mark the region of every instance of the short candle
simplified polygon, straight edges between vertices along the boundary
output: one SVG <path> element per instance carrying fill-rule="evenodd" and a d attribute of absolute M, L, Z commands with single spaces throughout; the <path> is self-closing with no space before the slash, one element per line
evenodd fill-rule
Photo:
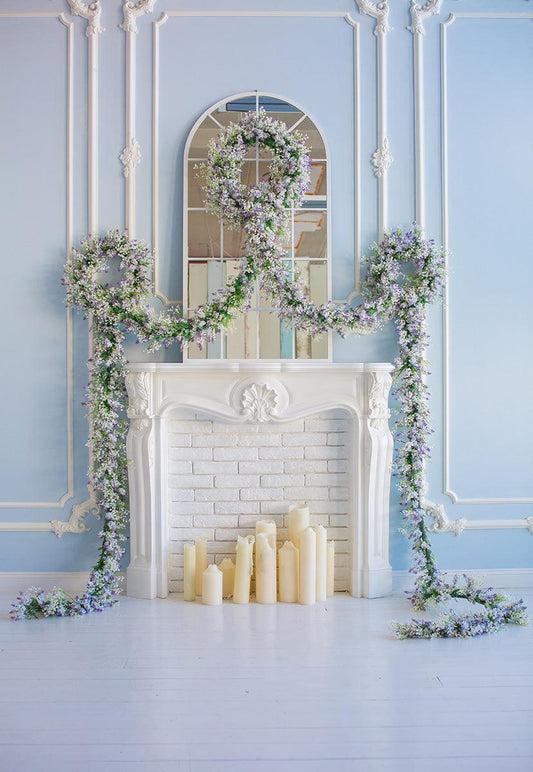
<path fill-rule="evenodd" d="M 223 580 L 222 573 L 215 564 L 210 564 L 204 571 L 202 575 L 202 603 L 206 605 L 222 605 Z"/>

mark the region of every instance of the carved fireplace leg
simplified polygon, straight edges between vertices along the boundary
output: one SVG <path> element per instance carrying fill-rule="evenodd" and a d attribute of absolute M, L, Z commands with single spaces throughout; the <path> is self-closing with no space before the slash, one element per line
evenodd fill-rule
<path fill-rule="evenodd" d="M 369 373 L 368 412 L 361 422 L 364 460 L 360 478 L 363 488 L 360 498 L 363 516 L 360 520 L 361 525 L 358 537 L 361 541 L 359 552 L 361 569 L 358 576 L 353 576 L 352 588 L 359 587 L 358 595 L 369 598 L 381 597 L 390 594 L 392 590 L 392 570 L 388 560 L 389 550 L 389 499 L 393 446 L 393 442 L 388 423 L 390 413 L 387 404 L 391 381 L 389 373 Z"/>
<path fill-rule="evenodd" d="M 159 480 L 161 455 L 160 444 L 161 429 L 159 420 L 154 417 L 151 411 L 152 392 L 152 378 L 150 373 L 131 373 L 125 378 L 129 397 L 128 415 L 130 419 L 130 427 L 127 439 L 127 454 L 130 466 L 129 482 L 130 530 L 130 563 L 127 570 L 127 595 L 133 597 L 151 599 L 161 595 L 166 596 L 166 583 L 161 576 L 161 551 L 160 547 L 161 507 L 161 500 Z"/>

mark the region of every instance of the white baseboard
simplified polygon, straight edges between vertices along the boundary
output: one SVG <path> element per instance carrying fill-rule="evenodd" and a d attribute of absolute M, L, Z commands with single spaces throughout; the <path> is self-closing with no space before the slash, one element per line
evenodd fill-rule
<path fill-rule="evenodd" d="M 70 595 L 80 594 L 85 589 L 89 576 L 89 572 L 0 572 L 0 593 L 12 595 L 14 599 L 21 592 L 23 592 L 33 586 L 41 587 L 46 592 L 55 586 L 63 589 Z M 125 580 L 122 585 L 124 593 L 125 591 Z"/>
<path fill-rule="evenodd" d="M 461 576 L 465 574 L 470 577 L 478 577 L 485 585 L 500 589 L 522 589 L 533 588 L 533 568 L 524 568 L 522 569 L 444 569 L 443 573 L 449 577 L 457 574 Z M 408 571 L 402 570 L 397 570 L 393 572 L 393 592 L 399 592 L 408 590 L 412 588 L 414 583 L 414 576 Z"/>
<path fill-rule="evenodd" d="M 89 576 L 89 572 L 0 572 L 0 593 L 8 594 L 14 598 L 21 592 L 32 586 L 38 586 L 48 591 L 55 586 L 63 588 L 68 594 L 80 593 L 85 587 Z M 477 577 L 487 585 L 497 588 L 508 589 L 533 588 L 533 567 L 522 569 L 481 569 L 447 570 L 443 572 L 449 576 L 456 574 Z M 393 592 L 401 592 L 412 588 L 414 580 L 413 575 L 405 570 L 394 570 L 392 576 Z M 126 594 L 126 581 L 122 583 L 123 593 Z"/>

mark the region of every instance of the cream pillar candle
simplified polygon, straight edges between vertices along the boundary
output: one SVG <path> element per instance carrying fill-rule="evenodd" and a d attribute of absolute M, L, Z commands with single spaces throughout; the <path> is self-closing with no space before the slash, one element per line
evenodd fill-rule
<path fill-rule="evenodd" d="M 203 571 L 202 578 L 202 603 L 206 605 L 222 605 L 223 581 L 223 574 L 215 564 L 211 564 Z"/>
<path fill-rule="evenodd" d="M 327 597 L 330 597 L 334 595 L 334 572 L 335 550 L 335 541 L 328 541 L 327 546 Z"/>
<path fill-rule="evenodd" d="M 301 533 L 300 540 L 300 558 L 299 563 L 300 567 L 299 578 L 299 603 L 306 605 L 314 604 L 316 599 L 316 532 L 310 527 Z"/>
<path fill-rule="evenodd" d="M 299 551 L 290 540 L 285 542 L 279 551 L 279 602 L 294 603 L 298 602 L 299 568 Z"/>
<path fill-rule="evenodd" d="M 290 505 L 288 512 L 288 539 L 293 543 L 296 548 L 299 548 L 299 541 L 301 533 L 307 528 L 309 527 L 309 508 L 303 503 L 299 504 Z"/>
<path fill-rule="evenodd" d="M 251 588 L 253 593 L 256 589 L 255 585 L 257 570 L 257 538 L 260 533 L 272 533 L 276 543 L 277 537 L 277 533 L 276 522 L 269 520 L 260 520 L 255 523 L 256 535 L 256 539 L 254 549 L 254 571 Z"/>
<path fill-rule="evenodd" d="M 256 545 L 256 568 L 255 572 L 256 580 L 256 602 L 266 604 L 276 603 L 277 599 L 276 570 L 276 538 L 274 533 L 270 532 L 261 532 L 257 534 Z"/>
<path fill-rule="evenodd" d="M 274 534 L 274 540 L 276 540 L 277 533 L 276 524 L 274 521 L 264 520 L 260 520 L 255 523 L 256 531 L 256 550 L 257 548 L 257 538 L 260 533 Z"/>
<path fill-rule="evenodd" d="M 223 575 L 223 598 L 231 598 L 233 595 L 235 576 L 235 565 L 232 559 L 225 557 L 218 566 Z"/>
<path fill-rule="evenodd" d="M 319 525 L 314 528 L 316 536 L 316 599 L 319 603 L 325 601 L 327 597 L 327 532 L 323 525 Z"/>
<path fill-rule="evenodd" d="M 235 578 L 233 597 L 233 603 L 245 604 L 249 602 L 251 576 L 253 572 L 253 547 L 255 540 L 254 536 L 241 537 L 240 534 L 237 538 L 236 555 Z"/>
<path fill-rule="evenodd" d="M 184 545 L 184 601 L 194 601 L 196 598 L 196 548 L 195 544 L 185 544 Z"/>
<path fill-rule="evenodd" d="M 195 557 L 196 565 L 195 563 L 196 591 L 196 595 L 202 595 L 202 578 L 203 572 L 207 567 L 207 542 L 198 538 L 195 542 Z"/>

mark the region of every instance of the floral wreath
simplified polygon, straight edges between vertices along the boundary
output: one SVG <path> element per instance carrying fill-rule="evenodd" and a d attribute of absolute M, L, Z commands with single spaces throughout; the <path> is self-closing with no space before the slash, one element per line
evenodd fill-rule
<path fill-rule="evenodd" d="M 12 617 L 72 616 L 101 610 L 115 603 L 120 593 L 119 569 L 128 518 L 126 438 L 127 433 L 124 338 L 129 331 L 152 350 L 175 342 L 205 344 L 249 306 L 257 279 L 291 326 L 314 334 L 333 330 L 343 335 L 372 333 L 393 318 L 399 346 L 395 375 L 401 413 L 396 425 L 396 463 L 404 520 L 404 531 L 411 543 L 415 586 L 409 597 L 416 610 L 450 599 L 465 599 L 480 606 L 480 610 L 460 615 L 450 610 L 434 621 L 416 619 L 393 625 L 397 637 L 466 637 L 497 630 L 505 623 L 527 623 L 523 601 L 511 601 L 465 577 L 446 580 L 437 568 L 424 517 L 430 505 L 425 498 L 425 463 L 429 457 L 428 437 L 431 432 L 428 406 L 427 367 L 424 356 L 428 341 L 425 309 L 442 294 L 445 258 L 442 250 L 426 239 L 416 225 L 410 231 L 394 230 L 371 248 L 360 304 L 356 307 L 312 303 L 284 265 L 283 237 L 292 207 L 298 206 L 308 185 L 310 162 L 304 137 L 262 111 L 247 113 L 238 124 L 232 124 L 210 143 L 207 163 L 203 167 L 207 207 L 227 223 L 245 229 L 247 252 L 235 277 L 187 319 L 175 309 L 157 315 L 147 302 L 151 294 L 152 254 L 147 246 L 117 231 L 83 242 L 79 251 L 74 249 L 63 275 L 68 304 L 82 308 L 92 319 L 94 355 L 90 363 L 88 398 L 93 462 L 89 480 L 103 515 L 100 553 L 83 596 L 71 598 L 55 587 L 49 594 L 35 587 L 20 595 L 13 606 Z M 273 153 L 269 176 L 249 189 L 241 181 L 242 164 L 250 147 Z M 100 282 L 114 257 L 119 259 L 119 280 L 112 284 Z"/>

